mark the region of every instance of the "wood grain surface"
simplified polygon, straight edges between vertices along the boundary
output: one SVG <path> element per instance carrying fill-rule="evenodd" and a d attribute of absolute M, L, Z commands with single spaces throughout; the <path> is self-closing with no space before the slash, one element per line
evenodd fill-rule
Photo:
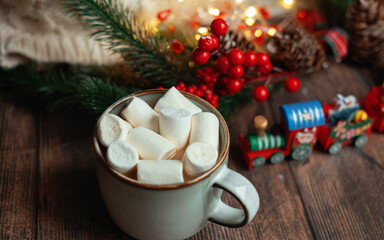
<path fill-rule="evenodd" d="M 280 92 L 272 94 L 268 102 L 249 104 L 229 120 L 231 135 L 230 167 L 243 175 L 253 183 L 259 193 L 261 201 L 259 212 L 251 223 L 241 228 L 228 228 L 210 223 L 200 232 L 189 239 L 370 239 L 384 239 L 384 134 L 373 132 L 369 139 L 368 144 L 361 149 L 346 146 L 339 155 L 331 156 L 317 146 L 310 158 L 301 162 L 287 161 L 277 165 L 267 165 L 250 171 L 246 170 L 238 145 L 238 134 L 252 131 L 252 118 L 257 114 L 264 114 L 272 124 L 278 122 L 280 118 L 278 108 L 281 104 L 312 99 L 317 99 L 323 102 L 331 102 L 337 92 L 345 95 L 354 94 L 361 100 L 371 87 L 381 83 L 382 70 L 372 69 L 359 69 L 342 63 L 312 74 L 301 77 L 302 87 L 299 93 L 295 94 Z M 80 112 L 64 111 L 52 113 L 29 106 L 21 101 L 17 102 L 0 97 L 0 239 L 133 239 L 119 230 L 108 215 L 101 198 L 96 176 L 94 162 L 96 155 L 92 147 L 91 138 L 96 118 Z M 223 194 L 224 201 L 235 206 L 239 204 L 228 194 Z"/>

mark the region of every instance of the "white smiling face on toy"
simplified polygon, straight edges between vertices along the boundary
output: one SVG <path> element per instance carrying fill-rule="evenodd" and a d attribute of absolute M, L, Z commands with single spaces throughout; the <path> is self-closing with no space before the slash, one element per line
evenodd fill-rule
<path fill-rule="evenodd" d="M 358 106 L 356 97 L 352 95 L 345 97 L 343 95 L 339 94 L 338 93 L 335 102 L 335 109 L 337 109 L 339 111 L 350 108 Z"/>

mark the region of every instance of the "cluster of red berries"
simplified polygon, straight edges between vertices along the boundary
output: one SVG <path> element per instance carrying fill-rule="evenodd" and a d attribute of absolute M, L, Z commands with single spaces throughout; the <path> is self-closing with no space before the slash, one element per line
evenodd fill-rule
<path fill-rule="evenodd" d="M 252 51 L 246 51 L 245 53 L 238 49 L 232 49 L 223 56 L 219 57 L 213 64 L 217 65 L 214 72 L 212 68 L 207 67 L 202 70 L 198 70 L 197 74 L 201 82 L 205 83 L 211 88 L 215 87 L 215 91 L 221 95 L 231 94 L 232 95 L 240 91 L 244 84 L 244 69 L 254 70 L 258 72 L 262 75 L 267 74 L 273 69 L 268 55 L 262 52 L 256 53 Z M 218 37 L 224 35 L 228 29 L 227 23 L 222 19 L 215 19 L 211 24 L 211 31 L 213 35 L 204 36 L 199 39 L 197 48 L 192 52 L 192 59 L 196 64 L 201 65 L 208 62 L 210 57 L 210 52 L 218 49 L 219 42 Z"/>
<path fill-rule="evenodd" d="M 195 63 L 199 65 L 200 65 L 204 64 L 208 62 L 210 57 L 210 52 L 214 51 L 214 50 L 218 49 L 219 45 L 219 41 L 218 37 L 223 35 L 227 32 L 228 28 L 228 26 L 226 22 L 222 19 L 215 19 L 211 24 L 211 31 L 214 35 L 209 35 L 203 36 L 199 39 L 198 43 L 198 47 L 192 52 L 192 58 Z"/>
<path fill-rule="evenodd" d="M 272 65 L 269 56 L 263 52 L 256 53 L 252 51 L 248 51 L 244 52 L 239 49 L 232 49 L 226 53 L 219 49 L 219 37 L 225 35 L 228 29 L 227 23 L 222 19 L 215 19 L 211 24 L 211 31 L 212 35 L 203 36 L 199 39 L 197 48 L 192 53 L 192 59 L 196 64 L 201 65 L 207 63 L 212 55 L 219 53 L 223 54 L 217 60 L 211 63 L 216 67 L 206 67 L 197 71 L 197 76 L 199 80 L 199 86 L 193 85 L 186 87 L 184 83 L 179 83 L 175 88 L 186 91 L 204 98 L 217 108 L 218 95 L 213 94 L 216 93 L 222 96 L 227 94 L 232 95 L 236 94 L 242 89 L 246 79 L 252 79 L 252 76 L 243 74 L 246 72 L 252 72 L 260 75 L 264 75 L 270 73 L 272 69 Z M 252 92 L 252 97 L 256 100 L 261 102 L 267 100 L 269 94 L 266 86 L 256 86 Z M 287 92 L 295 92 L 301 87 L 298 78 L 290 77 L 285 80 L 284 85 Z"/>
<path fill-rule="evenodd" d="M 216 69 L 219 73 L 226 74 L 226 76 L 222 77 L 220 83 L 225 84 L 228 94 L 232 95 L 240 91 L 244 83 L 244 78 L 243 80 L 244 73 L 244 69 L 254 67 L 256 71 L 263 75 L 268 73 L 271 71 L 272 67 L 269 56 L 265 52 L 260 52 L 256 53 L 252 51 L 247 51 L 244 53 L 238 49 L 233 49 L 225 56 L 220 57 L 216 62 Z"/>
<path fill-rule="evenodd" d="M 187 87 L 184 82 L 180 82 L 174 87 L 180 91 L 184 91 L 195 95 L 199 97 L 203 98 L 216 108 L 218 107 L 218 102 L 219 98 L 218 95 L 214 94 L 213 90 L 209 88 L 206 84 L 200 83 L 199 86 L 194 85 L 194 84 Z"/>

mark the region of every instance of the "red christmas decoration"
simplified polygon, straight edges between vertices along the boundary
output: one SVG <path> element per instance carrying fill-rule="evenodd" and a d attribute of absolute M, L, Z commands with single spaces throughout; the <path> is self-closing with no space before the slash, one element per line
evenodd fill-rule
<path fill-rule="evenodd" d="M 269 94 L 268 91 L 265 86 L 257 86 L 253 89 L 252 93 L 252 97 L 257 101 L 262 102 L 268 99 Z"/>
<path fill-rule="evenodd" d="M 240 65 L 244 62 L 244 55 L 242 51 L 238 49 L 232 49 L 228 54 L 227 56 L 230 64 L 231 65 L 233 66 Z"/>
<path fill-rule="evenodd" d="M 252 51 L 248 51 L 244 53 L 244 59 L 243 66 L 246 67 L 250 67 L 256 64 L 257 62 L 257 54 Z"/>
<path fill-rule="evenodd" d="M 263 17 L 263 18 L 267 20 L 270 19 L 270 15 L 269 11 L 265 8 L 260 7 L 259 10 L 259 11 Z"/>
<path fill-rule="evenodd" d="M 293 93 L 299 90 L 300 86 L 300 82 L 297 78 L 293 77 L 288 77 L 284 82 L 284 87 L 287 92 L 289 92 Z"/>
<path fill-rule="evenodd" d="M 186 88 L 186 92 L 193 94 L 194 94 L 194 93 L 197 88 L 197 86 L 195 85 L 191 85 Z"/>
<path fill-rule="evenodd" d="M 179 41 L 175 39 L 171 41 L 171 47 L 173 51 L 177 54 L 178 54 L 182 53 L 184 49 L 184 45 Z"/>
<path fill-rule="evenodd" d="M 219 58 L 216 63 L 216 70 L 221 73 L 224 73 L 228 71 L 229 67 L 229 62 L 227 57 L 223 56 Z"/>
<path fill-rule="evenodd" d="M 204 95 L 204 94 L 201 90 L 197 89 L 192 93 L 195 95 L 199 97 L 203 97 Z"/>
<path fill-rule="evenodd" d="M 198 46 L 199 48 L 204 50 L 207 51 L 212 51 L 215 47 L 215 43 L 211 36 L 202 36 L 199 40 L 198 42 Z"/>
<path fill-rule="evenodd" d="M 180 82 L 174 87 L 178 90 L 181 91 L 186 91 L 186 86 L 184 82 Z"/>
<path fill-rule="evenodd" d="M 161 11 L 157 14 L 157 18 L 159 21 L 163 21 L 167 19 L 171 12 L 171 9 L 166 9 L 168 10 Z"/>
<path fill-rule="evenodd" d="M 265 65 L 259 66 L 258 65 L 257 69 L 262 75 L 268 74 L 272 69 L 272 66 L 270 62 L 266 63 Z"/>
<path fill-rule="evenodd" d="M 214 49 L 217 49 L 219 46 L 219 39 L 214 35 L 210 35 L 210 37 L 211 37 L 214 44 Z"/>
<path fill-rule="evenodd" d="M 223 19 L 219 18 L 212 21 L 211 26 L 211 31 L 214 35 L 218 36 L 222 36 L 223 35 L 227 32 L 228 28 L 228 26 L 226 22 Z"/>
<path fill-rule="evenodd" d="M 233 66 L 229 68 L 228 73 L 227 73 L 230 78 L 239 78 L 243 76 L 243 67 L 240 65 L 235 65 L 237 66 Z"/>
<path fill-rule="evenodd" d="M 211 101 L 214 95 L 212 90 L 206 90 L 205 93 L 205 98 L 207 101 Z"/>
<path fill-rule="evenodd" d="M 270 59 L 268 55 L 266 53 L 262 52 L 258 52 L 257 55 L 257 61 L 256 66 L 258 67 L 262 67 L 268 64 L 269 62 L 270 64 Z"/>
<path fill-rule="evenodd" d="M 207 85 L 203 84 L 200 84 L 198 88 L 201 92 L 205 93 L 208 89 Z"/>
<path fill-rule="evenodd" d="M 227 83 L 226 84 L 226 88 L 230 95 L 232 95 L 240 91 L 242 87 L 242 85 L 243 85 L 241 80 L 239 79 L 229 79 Z"/>
<path fill-rule="evenodd" d="M 196 64 L 200 65 L 204 64 L 208 62 L 210 56 L 208 51 L 203 50 L 199 48 L 196 48 L 192 53 L 192 59 Z"/>

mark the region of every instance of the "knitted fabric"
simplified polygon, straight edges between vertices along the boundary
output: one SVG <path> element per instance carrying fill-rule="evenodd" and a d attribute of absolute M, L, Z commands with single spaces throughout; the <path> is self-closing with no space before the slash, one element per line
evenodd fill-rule
<path fill-rule="evenodd" d="M 32 59 L 41 63 L 64 62 L 76 64 L 84 64 L 107 65 L 119 62 L 120 58 L 116 55 L 112 55 L 109 51 L 98 42 L 89 38 L 89 32 L 84 31 L 79 23 L 65 14 L 61 7 L 53 0 L 0 0 L 0 66 L 7 68 L 13 67 Z"/>

